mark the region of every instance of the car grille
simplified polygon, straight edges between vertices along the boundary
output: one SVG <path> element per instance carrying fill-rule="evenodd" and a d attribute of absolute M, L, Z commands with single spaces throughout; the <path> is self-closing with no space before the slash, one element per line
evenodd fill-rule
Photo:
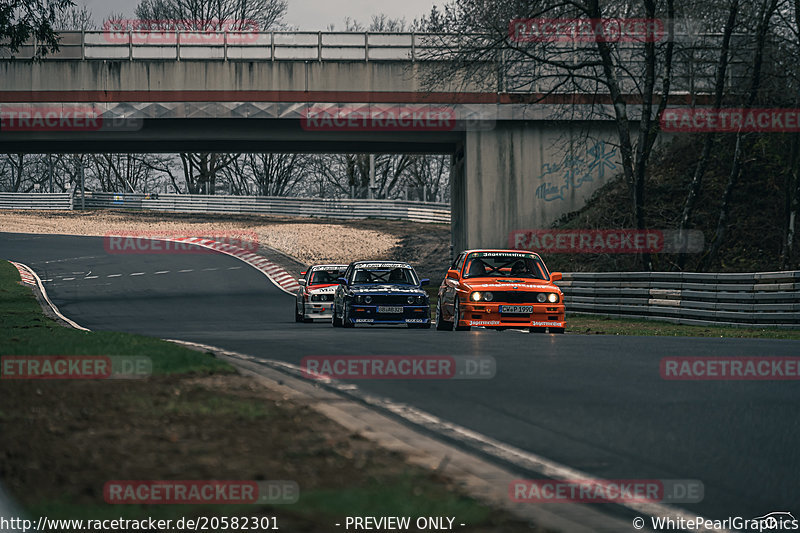
<path fill-rule="evenodd" d="M 530 304 L 539 303 L 536 298 L 539 292 L 529 291 L 491 291 L 493 295 L 492 303 L 525 303 Z"/>
<path fill-rule="evenodd" d="M 369 305 L 408 305 L 407 299 L 409 295 L 369 295 L 372 299 Z M 361 295 L 361 303 L 365 303 L 363 299 L 365 295 Z"/>

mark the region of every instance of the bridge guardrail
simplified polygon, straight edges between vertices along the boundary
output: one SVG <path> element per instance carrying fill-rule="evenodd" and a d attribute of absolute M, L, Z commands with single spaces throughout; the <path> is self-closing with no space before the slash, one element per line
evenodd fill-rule
<path fill-rule="evenodd" d="M 308 32 L 207 30 L 121 29 L 111 28 L 104 30 L 59 32 L 60 50 L 46 55 L 45 60 L 79 60 L 156 61 L 160 60 L 185 61 L 202 60 L 221 61 L 451 61 L 460 40 L 467 38 L 472 46 L 491 41 L 490 35 L 461 35 L 448 33 L 324 32 Z M 679 44 L 674 83 L 676 91 L 713 90 L 720 35 L 712 33 L 676 33 L 675 39 Z M 533 60 L 512 62 L 509 72 L 498 79 L 498 91 L 517 93 L 558 91 L 558 81 L 549 79 L 546 66 Z M 645 68 L 639 47 L 619 42 L 621 57 L 625 57 L 626 68 L 632 72 Z M 576 60 L 584 52 L 568 43 L 559 46 L 557 42 L 551 49 L 555 60 L 571 56 Z M 745 74 L 741 71 L 748 58 L 732 52 L 739 48 L 733 46 L 730 61 L 731 83 Z M 40 47 L 35 39 L 25 42 L 13 56 L 17 59 L 32 59 Z M 505 54 L 486 59 L 499 65 L 506 65 Z M 10 51 L 0 44 L 0 59 L 12 57 Z"/>
<path fill-rule="evenodd" d="M 693 325 L 735 325 L 758 327 L 800 328 L 800 271 L 754 273 L 680 273 L 652 272 L 564 273 L 563 280 L 556 283 L 562 289 L 568 312 L 584 313 L 627 318 L 644 318 Z"/>
<path fill-rule="evenodd" d="M 450 223 L 450 208 L 448 204 L 394 200 L 343 199 L 201 195 L 169 194 L 150 195 L 139 193 L 131 193 L 119 194 L 94 192 L 86 196 L 86 208 L 121 208 L 184 212 L 233 213 L 238 214 L 265 214 L 352 219 L 371 218 L 396 219 L 418 222 Z"/>
<path fill-rule="evenodd" d="M 0 209 L 48 210 L 73 210 L 73 192 L 66 192 L 64 193 L 0 193 Z"/>

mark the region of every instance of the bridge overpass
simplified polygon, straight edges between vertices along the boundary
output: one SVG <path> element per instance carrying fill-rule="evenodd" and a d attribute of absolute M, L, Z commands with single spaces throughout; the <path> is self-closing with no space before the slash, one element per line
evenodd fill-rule
<path fill-rule="evenodd" d="M 431 34 L 305 33 L 206 34 L 191 31 L 154 37 L 134 33 L 80 32 L 62 34 L 62 50 L 43 62 L 24 59 L 35 54 L 36 42 L 22 48 L 16 59 L 0 60 L 0 114 L 57 109 L 60 114 L 87 112 L 102 120 L 83 128 L 37 127 L 0 128 L 0 143 L 4 152 L 176 152 L 180 151 L 261 152 L 384 152 L 442 153 L 451 155 L 453 248 L 504 246 L 511 230 L 546 227 L 562 214 L 579 208 L 606 179 L 620 171 L 614 121 L 597 117 L 607 103 L 601 95 L 543 94 L 550 90 L 543 77 L 531 76 L 529 85 L 509 84 L 500 69 L 479 82 L 440 75 L 442 64 L 430 59 L 442 56 L 447 40 Z M 315 116 L 390 115 L 398 110 L 413 113 L 450 113 L 445 126 L 352 127 L 309 121 L 309 113 L 323 113 Z"/>

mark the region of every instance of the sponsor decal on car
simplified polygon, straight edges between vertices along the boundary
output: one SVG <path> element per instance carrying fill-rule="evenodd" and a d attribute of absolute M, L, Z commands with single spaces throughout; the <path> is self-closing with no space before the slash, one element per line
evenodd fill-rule
<path fill-rule="evenodd" d="M 357 263 L 354 267 L 361 269 L 384 268 L 411 268 L 408 263 L 386 262 L 374 262 L 370 263 Z"/>
<path fill-rule="evenodd" d="M 374 321 L 374 319 L 356 319 L 355 322 L 358 323 L 373 323 Z"/>
<path fill-rule="evenodd" d="M 500 321 L 490 320 L 472 320 L 468 322 L 472 326 L 491 326 L 500 325 Z"/>
<path fill-rule="evenodd" d="M 424 323 L 425 319 L 420 319 L 410 318 L 405 320 L 406 323 Z"/>
<path fill-rule="evenodd" d="M 564 327 L 564 323 L 563 322 L 541 321 L 532 321 L 530 326 L 534 326 L 547 327 L 545 326 L 554 327 Z"/>

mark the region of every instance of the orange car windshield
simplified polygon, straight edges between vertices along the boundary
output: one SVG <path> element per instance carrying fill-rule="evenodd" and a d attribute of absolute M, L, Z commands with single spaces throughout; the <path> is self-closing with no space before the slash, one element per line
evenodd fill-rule
<path fill-rule="evenodd" d="M 525 278 L 549 280 L 549 274 L 543 262 L 537 256 L 516 254 L 473 253 L 468 257 L 464 271 L 463 278 L 487 277 L 500 278 Z"/>

